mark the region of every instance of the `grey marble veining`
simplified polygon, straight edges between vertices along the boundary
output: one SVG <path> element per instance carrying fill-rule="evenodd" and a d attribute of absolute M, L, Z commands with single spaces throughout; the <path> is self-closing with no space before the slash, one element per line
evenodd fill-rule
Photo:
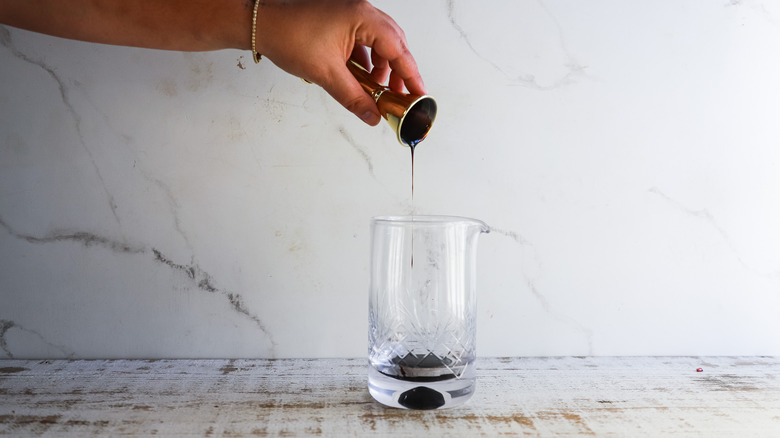
<path fill-rule="evenodd" d="M 263 322 L 246 307 L 240 294 L 216 287 L 217 282 L 195 262 L 188 264 L 180 264 L 173 261 L 156 248 L 149 248 L 111 240 L 105 237 L 83 232 L 67 232 L 39 237 L 17 233 L 12 229 L 0 218 L 0 227 L 4 228 L 7 233 L 14 237 L 32 244 L 48 244 L 66 242 L 73 242 L 87 247 L 98 246 L 110 250 L 111 252 L 138 255 L 152 256 L 154 261 L 172 270 L 183 274 L 198 290 L 213 294 L 218 294 L 226 299 L 234 311 L 254 322 L 263 335 L 269 339 L 271 346 L 268 353 L 270 357 L 274 357 L 275 342 Z M 0 347 L 10 359 L 14 357 L 5 340 L 5 333 L 11 328 L 15 327 L 33 334 L 48 344 L 41 334 L 35 331 L 22 328 L 12 321 L 3 320 L 0 332 Z M 54 346 L 58 349 L 65 351 L 64 347 Z"/>
<path fill-rule="evenodd" d="M 497 14 L 508 13 L 509 20 L 518 19 L 520 14 L 529 13 L 533 14 L 535 21 L 541 22 L 546 29 L 546 37 L 550 39 L 548 43 L 557 52 L 560 71 L 554 78 L 537 78 L 537 74 L 530 71 L 526 71 L 521 67 L 519 71 L 509 72 L 510 68 L 501 65 L 509 62 L 512 70 L 518 70 L 511 62 L 513 55 L 512 37 L 502 34 L 496 35 L 502 43 L 494 42 L 496 48 L 501 48 L 501 51 L 490 50 L 489 54 L 483 53 L 483 48 L 478 48 L 471 42 L 470 33 L 460 23 L 458 11 L 458 6 L 464 3 L 453 0 L 447 0 L 447 16 L 452 26 L 473 54 L 507 79 L 509 85 L 521 85 L 539 91 L 549 91 L 576 82 L 580 76 L 584 75 L 587 67 L 576 60 L 567 47 L 563 29 L 543 1 L 517 3 L 496 8 L 486 8 Z M 508 25 L 503 25 L 503 30 L 512 35 L 512 28 L 518 29 L 522 24 Z M 485 22 L 473 22 L 474 28 L 481 31 Z M 502 41 L 507 39 L 511 41 Z"/>
<path fill-rule="evenodd" d="M 660 197 L 669 203 L 669 205 L 685 215 L 701 221 L 707 224 L 721 237 L 723 241 L 733 253 L 734 256 L 745 269 L 759 275 L 769 278 L 780 278 L 780 269 L 769 272 L 763 272 L 748 265 L 740 255 L 738 250 L 726 231 L 707 209 L 692 209 L 671 198 L 662 191 L 656 187 L 652 187 L 648 191 Z"/>
<path fill-rule="evenodd" d="M 15 48 L 14 44 L 9 32 L 5 27 L 0 27 L 0 43 L 15 57 L 25 62 L 38 67 L 45 71 L 56 84 L 59 91 L 61 102 L 72 119 L 80 144 L 92 163 L 95 174 L 105 192 L 107 202 L 116 221 L 120 221 L 116 211 L 117 206 L 111 194 L 106 187 L 100 169 L 83 137 L 81 116 L 74 108 L 70 101 L 70 85 L 65 83 L 58 75 L 54 69 L 41 60 L 33 59 Z"/>

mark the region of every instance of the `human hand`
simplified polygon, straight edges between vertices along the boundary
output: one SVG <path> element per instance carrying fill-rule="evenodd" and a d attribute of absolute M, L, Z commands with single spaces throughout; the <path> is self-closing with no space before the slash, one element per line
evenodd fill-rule
<path fill-rule="evenodd" d="M 394 20 L 364 0 L 306 0 L 296 1 L 274 0 L 261 1 L 257 18 L 257 51 L 287 72 L 319 85 L 343 106 L 370 125 L 377 125 L 381 118 L 375 103 L 348 70 L 346 63 L 351 57 L 368 68 L 368 52 L 365 47 L 370 48 L 371 74 L 380 83 L 386 83 L 393 91 L 404 92 L 404 88 L 413 94 L 427 94 L 413 57 L 408 49 L 404 33 Z"/>

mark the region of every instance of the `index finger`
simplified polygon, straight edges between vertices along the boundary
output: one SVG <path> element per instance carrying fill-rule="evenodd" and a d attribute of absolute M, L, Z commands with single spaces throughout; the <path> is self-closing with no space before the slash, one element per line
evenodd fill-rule
<path fill-rule="evenodd" d="M 408 48 L 405 36 L 403 32 L 394 20 L 376 8 L 376 13 L 371 21 L 359 29 L 356 38 L 359 44 L 371 47 L 372 51 L 372 57 L 382 58 L 388 62 L 394 76 L 400 77 L 410 93 L 422 95 L 427 93 L 426 89 L 414 58 Z"/>

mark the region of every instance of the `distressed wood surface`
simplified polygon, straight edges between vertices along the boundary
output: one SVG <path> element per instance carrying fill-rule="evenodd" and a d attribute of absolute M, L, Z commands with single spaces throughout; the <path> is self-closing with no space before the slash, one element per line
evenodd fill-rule
<path fill-rule="evenodd" d="M 266 360 L 176 360 L 36 361 L 0 360 L 0 434 L 70 436 L 108 435 L 113 436 L 183 435 L 208 436 L 412 436 L 417 435 L 459 437 L 511 435 L 546 436 L 751 436 L 780 437 L 780 357 L 641 357 L 593 358 L 562 357 L 558 358 L 479 358 L 477 392 L 464 407 L 438 411 L 409 411 L 386 408 L 372 400 L 366 389 L 366 359 Z"/>

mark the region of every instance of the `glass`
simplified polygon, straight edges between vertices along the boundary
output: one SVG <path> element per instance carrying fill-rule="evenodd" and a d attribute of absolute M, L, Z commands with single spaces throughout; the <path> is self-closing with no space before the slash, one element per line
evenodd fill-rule
<path fill-rule="evenodd" d="M 371 274 L 369 297 L 369 391 L 376 400 L 388 406 L 411 409 L 436 409 L 457 406 L 468 400 L 475 390 L 476 276 L 475 262 L 478 236 L 490 230 L 485 223 L 473 219 L 447 216 L 374 217 L 371 222 Z"/>

